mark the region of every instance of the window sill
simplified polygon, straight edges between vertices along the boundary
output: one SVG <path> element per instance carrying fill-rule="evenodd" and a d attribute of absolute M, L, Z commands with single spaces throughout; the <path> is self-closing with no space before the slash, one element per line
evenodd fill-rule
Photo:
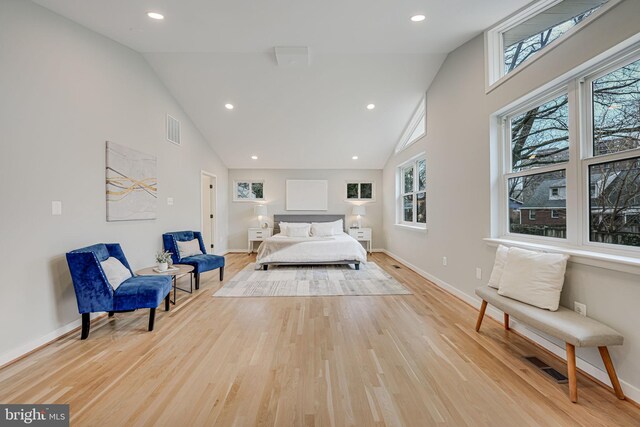
<path fill-rule="evenodd" d="M 401 224 L 394 224 L 396 227 L 409 230 L 424 232 L 426 233 L 428 230 L 428 228 L 426 227 L 413 226 L 409 225 Z"/>
<path fill-rule="evenodd" d="M 570 256 L 570 262 L 580 264 L 612 270 L 625 272 L 633 274 L 640 274 L 640 258 L 633 256 L 627 256 L 593 251 L 567 246 L 558 246 L 554 245 L 528 242 L 503 238 L 485 238 L 484 241 L 490 246 L 496 246 L 500 244 L 507 246 L 512 246 L 532 250 L 565 254 Z"/>

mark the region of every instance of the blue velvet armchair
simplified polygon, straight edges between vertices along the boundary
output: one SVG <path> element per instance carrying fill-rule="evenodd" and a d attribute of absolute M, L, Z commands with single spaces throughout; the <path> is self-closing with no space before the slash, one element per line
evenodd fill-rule
<path fill-rule="evenodd" d="M 224 272 L 225 260 L 223 256 L 207 254 L 205 246 L 200 232 L 190 231 L 180 231 L 178 232 L 171 232 L 163 234 L 163 243 L 165 251 L 169 251 L 172 255 L 172 259 L 175 264 L 186 264 L 194 267 L 194 273 L 196 281 L 195 287 L 199 290 L 200 278 L 200 273 L 220 268 L 219 277 L 222 282 L 224 278 Z M 198 238 L 200 249 L 203 254 L 182 258 L 180 258 L 177 241 L 189 241 Z"/>
<path fill-rule="evenodd" d="M 82 326 L 81 339 L 85 339 L 89 336 L 90 322 L 90 312 L 108 312 L 110 317 L 116 312 L 125 312 L 143 308 L 150 308 L 149 331 L 153 331 L 156 307 L 165 299 L 165 310 L 169 311 L 170 293 L 172 286 L 171 277 L 163 275 L 153 276 L 134 276 L 129 264 L 119 244 L 97 244 L 69 252 L 66 256 L 75 290 L 79 313 L 82 315 Z M 114 291 L 108 281 L 100 263 L 110 257 L 115 257 L 131 272 L 132 277 L 126 280 Z"/>

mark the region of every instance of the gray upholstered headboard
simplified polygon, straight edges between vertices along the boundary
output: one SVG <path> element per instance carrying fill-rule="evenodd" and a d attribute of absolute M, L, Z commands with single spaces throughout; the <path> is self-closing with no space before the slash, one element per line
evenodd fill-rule
<path fill-rule="evenodd" d="M 280 215 L 274 215 L 273 220 L 274 218 L 273 234 L 280 233 L 279 222 L 302 223 L 309 223 L 314 222 L 318 223 L 323 222 L 331 222 L 339 220 L 343 220 L 343 229 L 346 230 L 345 215 L 333 214 L 284 214 Z"/>

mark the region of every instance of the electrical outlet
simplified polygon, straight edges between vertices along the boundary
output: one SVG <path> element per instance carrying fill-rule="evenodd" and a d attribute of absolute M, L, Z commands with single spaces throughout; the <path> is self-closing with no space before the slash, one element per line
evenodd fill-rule
<path fill-rule="evenodd" d="M 172 206 L 174 205 L 174 199 L 172 197 L 168 197 L 167 200 L 167 205 Z"/>
<path fill-rule="evenodd" d="M 482 269 L 478 267 L 477 269 L 476 267 L 476 279 L 478 280 L 482 280 Z"/>
<path fill-rule="evenodd" d="M 62 215 L 62 202 L 60 201 L 52 201 L 52 215 L 54 216 L 58 216 Z"/>
<path fill-rule="evenodd" d="M 447 266 L 448 260 L 447 262 L 447 258 L 446 256 L 442 258 L 442 262 L 443 266 Z"/>
<path fill-rule="evenodd" d="M 586 317 L 587 315 L 587 306 L 584 304 L 574 301 L 574 311 L 581 315 Z"/>

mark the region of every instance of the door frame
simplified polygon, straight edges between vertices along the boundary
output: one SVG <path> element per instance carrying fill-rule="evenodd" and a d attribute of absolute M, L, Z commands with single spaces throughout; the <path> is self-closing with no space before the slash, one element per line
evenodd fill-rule
<path fill-rule="evenodd" d="M 213 178 L 214 182 L 214 192 L 212 200 L 213 204 L 214 215 L 213 228 L 213 239 L 212 244 L 214 245 L 213 252 L 216 252 L 218 249 L 218 211 L 219 213 L 218 204 L 218 184 L 217 175 L 201 169 L 200 178 L 200 187 L 199 191 L 200 195 L 200 213 L 201 221 L 200 230 L 204 230 L 204 222 L 203 207 L 204 201 L 203 194 L 202 190 L 204 181 L 204 176 L 208 176 L 209 178 Z"/>

